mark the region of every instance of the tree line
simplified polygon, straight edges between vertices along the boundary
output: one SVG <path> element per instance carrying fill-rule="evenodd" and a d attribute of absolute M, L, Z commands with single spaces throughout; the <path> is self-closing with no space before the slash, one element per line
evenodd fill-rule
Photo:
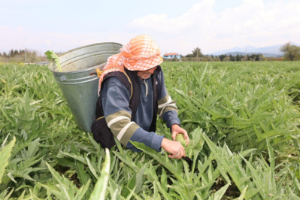
<path fill-rule="evenodd" d="M 8 58 L 20 55 L 24 55 L 25 54 L 25 50 L 16 50 L 12 49 L 7 53 L 5 52 L 1 53 L 0 51 L 0 56 L 7 58 Z"/>
<path fill-rule="evenodd" d="M 191 54 L 187 54 L 186 56 L 182 56 L 181 60 L 184 61 L 283 61 L 281 60 L 288 61 L 293 61 L 300 60 L 300 46 L 293 45 L 289 42 L 280 47 L 280 51 L 284 52 L 284 56 L 279 58 L 273 57 L 265 57 L 264 55 L 260 54 L 256 54 L 238 55 L 240 54 L 234 55 L 236 56 L 229 54 L 231 55 L 224 54 L 216 56 L 212 55 L 204 55 L 199 47 L 197 47 L 193 50 Z M 168 61 L 179 61 L 177 60 L 179 59 L 176 58 L 172 59 L 168 59 Z"/>
<path fill-rule="evenodd" d="M 262 61 L 266 60 L 266 57 L 265 57 L 261 54 L 240 55 L 238 54 L 235 56 L 234 56 L 230 54 L 229 56 L 225 54 L 223 54 L 218 56 L 220 59 L 220 61 Z"/>
<path fill-rule="evenodd" d="M 261 54 L 242 55 L 236 54 L 238 55 L 227 55 L 225 54 L 216 56 L 210 55 L 204 55 L 199 47 L 197 47 L 193 50 L 191 54 L 187 54 L 186 56 L 182 56 L 181 60 L 184 61 L 277 61 L 285 60 L 288 61 L 293 61 L 300 60 L 300 46 L 293 45 L 289 42 L 280 47 L 280 51 L 284 52 L 284 56 L 281 58 L 270 57 L 266 57 Z M 12 49 L 7 53 L 6 52 L 0 53 L 0 62 L 24 62 L 31 63 L 38 62 L 47 61 L 46 57 L 43 55 L 38 56 L 37 51 L 33 50 L 20 50 Z M 177 61 L 180 59 L 174 58 L 172 59 L 164 59 L 167 61 Z M 62 53 L 61 52 L 56 54 L 58 55 Z"/>
<path fill-rule="evenodd" d="M 26 51 L 24 50 L 11 49 L 10 51 L 6 52 L 0 52 L 0 62 L 5 62 L 24 63 L 32 63 L 48 61 L 44 55 L 38 55 L 38 52 L 35 50 L 26 49 Z"/>

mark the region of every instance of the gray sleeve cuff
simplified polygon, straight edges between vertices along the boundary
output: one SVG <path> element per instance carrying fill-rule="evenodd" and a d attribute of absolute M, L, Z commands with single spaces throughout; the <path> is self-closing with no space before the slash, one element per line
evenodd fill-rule
<path fill-rule="evenodd" d="M 164 137 L 164 136 L 159 135 L 155 134 L 153 138 L 152 143 L 150 147 L 154 149 L 158 152 L 162 151 L 161 150 L 161 144 Z"/>
<path fill-rule="evenodd" d="M 136 141 L 134 142 L 144 143 L 145 145 L 150 147 L 154 149 L 158 152 L 162 151 L 161 150 L 161 146 L 162 140 L 164 137 L 156 134 L 157 133 L 152 132 L 148 132 L 141 128 L 138 128 L 134 133 L 127 144 L 126 147 L 132 151 L 141 152 L 141 151 L 137 149 L 132 145 L 130 141 Z"/>

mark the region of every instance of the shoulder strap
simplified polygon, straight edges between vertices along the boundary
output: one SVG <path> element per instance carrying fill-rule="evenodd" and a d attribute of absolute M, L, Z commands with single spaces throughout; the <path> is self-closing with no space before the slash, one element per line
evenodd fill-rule
<path fill-rule="evenodd" d="M 128 81 L 130 84 L 131 91 L 130 89 L 129 93 L 130 91 L 130 100 L 132 98 L 133 92 L 133 86 L 131 81 L 129 77 L 125 71 L 123 72 L 126 77 L 127 77 Z"/>
<path fill-rule="evenodd" d="M 103 81 L 102 84 L 110 77 L 116 76 L 121 82 L 128 90 L 130 94 L 130 102 L 129 106 L 133 114 L 136 110 L 136 107 L 134 107 L 136 104 L 136 98 L 133 98 L 137 92 L 134 93 L 133 91 L 135 91 L 132 81 L 130 78 L 130 77 L 126 72 L 122 72 L 118 71 L 119 72 L 112 72 L 108 74 L 105 76 Z M 99 95 L 98 100 L 96 106 L 96 118 L 97 120 L 104 116 L 104 114 L 102 104 L 102 91 L 101 89 Z M 132 120 L 133 118 L 135 116 L 132 116 Z"/>
<path fill-rule="evenodd" d="M 110 77 L 114 76 L 118 78 L 121 82 L 128 90 L 130 94 L 130 99 L 132 98 L 133 94 L 133 86 L 131 80 L 125 71 L 123 72 L 112 72 L 108 74 L 104 77 L 104 79 L 102 83 L 102 85 L 104 81 Z"/>

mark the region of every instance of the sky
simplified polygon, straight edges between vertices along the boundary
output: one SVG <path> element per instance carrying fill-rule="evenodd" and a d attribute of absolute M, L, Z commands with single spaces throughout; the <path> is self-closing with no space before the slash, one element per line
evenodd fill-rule
<path fill-rule="evenodd" d="M 95 43 L 108 42 L 116 42 L 124 45 L 128 43 L 131 38 L 141 34 L 147 34 L 156 41 L 161 50 L 162 54 L 174 52 L 184 55 L 190 53 L 198 46 L 205 55 L 222 50 L 245 46 L 263 47 L 284 44 L 290 41 L 300 45 L 300 0 L 153 0 L 149 1 L 143 0 L 66 0 L 0 0 L 0 52 L 7 51 L 11 49 L 27 49 L 36 50 L 41 54 L 48 50 L 53 50 L 57 52 L 64 52 L 78 47 Z"/>

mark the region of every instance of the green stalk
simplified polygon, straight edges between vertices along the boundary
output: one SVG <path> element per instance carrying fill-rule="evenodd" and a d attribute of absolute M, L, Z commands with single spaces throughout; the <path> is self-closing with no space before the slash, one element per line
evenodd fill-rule
<path fill-rule="evenodd" d="M 49 59 L 53 61 L 54 62 L 56 63 L 54 64 L 58 67 L 58 71 L 61 72 L 62 72 L 62 69 L 60 64 L 59 57 L 52 51 L 48 51 L 44 53 L 47 55 L 47 59 Z"/>

